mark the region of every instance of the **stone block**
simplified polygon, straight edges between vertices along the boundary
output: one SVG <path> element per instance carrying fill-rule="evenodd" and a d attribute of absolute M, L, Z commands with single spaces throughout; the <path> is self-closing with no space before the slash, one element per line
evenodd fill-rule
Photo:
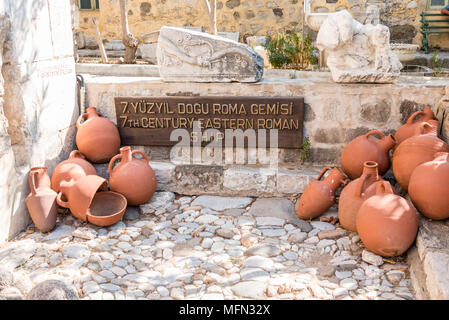
<path fill-rule="evenodd" d="M 277 177 L 276 187 L 279 194 L 284 194 L 288 195 L 289 194 L 293 195 L 296 194 L 303 193 L 308 184 L 313 180 L 316 176 L 315 172 L 311 171 L 300 171 L 284 169 L 280 169 L 278 172 Z"/>
<path fill-rule="evenodd" d="M 157 47 L 157 43 L 146 44 L 142 43 L 139 47 L 138 49 L 143 60 L 150 62 L 154 64 L 157 64 L 157 58 L 156 53 Z"/>
<path fill-rule="evenodd" d="M 331 144 L 336 144 L 344 142 L 344 131 L 340 128 L 318 128 L 315 132 L 313 136 L 313 138 L 315 142 Z"/>
<path fill-rule="evenodd" d="M 223 184 L 223 167 L 219 166 L 186 165 L 179 165 L 175 167 L 174 178 L 176 182 L 173 191 L 183 194 L 196 194 L 200 193 L 211 194 L 218 194 L 221 192 Z"/>
<path fill-rule="evenodd" d="M 159 162 L 153 161 L 149 163 L 156 175 L 157 183 L 158 183 L 157 187 L 157 191 L 161 191 L 169 189 L 170 184 L 172 184 L 175 170 L 175 166 L 171 163 L 167 162 Z"/>
<path fill-rule="evenodd" d="M 223 186 L 234 191 L 251 191 L 267 193 L 272 193 L 275 191 L 276 183 L 276 173 L 274 170 L 263 168 L 232 167 L 225 170 L 223 180 Z"/>
<path fill-rule="evenodd" d="M 423 264 L 424 271 L 426 274 L 426 282 L 427 288 L 429 292 L 430 299 L 435 300 L 449 300 L 449 254 L 435 251 L 429 251 L 426 255 Z"/>
<path fill-rule="evenodd" d="M 360 108 L 360 118 L 367 121 L 382 124 L 387 122 L 390 117 L 391 113 L 391 108 L 387 101 L 383 100 L 377 100 L 372 102 L 368 102 L 364 104 Z"/>
<path fill-rule="evenodd" d="M 157 59 L 160 70 L 160 75 L 164 81 L 171 81 L 182 82 L 186 81 L 201 82 L 257 82 L 262 78 L 264 65 L 263 58 L 246 44 L 242 44 L 222 37 L 188 30 L 180 28 L 166 27 L 162 27 L 160 33 L 158 40 L 157 53 Z"/>

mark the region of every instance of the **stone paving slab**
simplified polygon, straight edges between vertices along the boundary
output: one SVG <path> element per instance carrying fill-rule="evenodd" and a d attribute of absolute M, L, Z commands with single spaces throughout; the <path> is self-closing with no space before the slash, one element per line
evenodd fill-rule
<path fill-rule="evenodd" d="M 412 281 L 416 292 L 420 299 L 425 299 L 428 295 L 428 298 L 438 300 L 449 300 L 449 220 L 439 221 L 432 221 L 420 215 L 419 222 L 419 229 L 416 241 L 416 253 L 410 252 L 409 259 L 412 266 Z"/>
<path fill-rule="evenodd" d="M 269 199 L 201 197 L 177 195 L 169 192 L 157 192 L 151 201 L 139 207 L 139 216 L 132 220 L 123 220 L 112 226 L 103 228 L 79 221 L 67 212 L 59 215 L 56 229 L 48 234 L 41 234 L 32 227 L 0 248 L 0 265 L 9 264 L 9 270 L 0 272 L 5 287 L 0 288 L 0 299 L 24 299 L 38 283 L 49 280 L 58 280 L 75 289 L 79 298 L 84 300 L 113 299 L 153 300 L 168 299 L 186 300 L 283 299 L 289 300 L 322 299 L 353 300 L 414 299 L 407 264 L 389 264 L 375 256 L 363 255 L 364 247 L 356 233 L 342 232 L 338 223 L 331 229 L 317 219 L 306 223 L 310 228 L 309 232 L 291 221 L 294 212 L 287 210 L 284 216 L 256 215 L 264 202 L 275 213 L 294 206 L 289 199 Z M 324 231 L 333 231 L 332 237 L 320 239 L 317 235 Z"/>

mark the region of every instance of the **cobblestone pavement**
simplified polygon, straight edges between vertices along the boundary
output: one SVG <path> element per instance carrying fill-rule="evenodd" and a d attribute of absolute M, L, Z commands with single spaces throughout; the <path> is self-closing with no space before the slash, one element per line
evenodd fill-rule
<path fill-rule="evenodd" d="M 48 279 L 59 279 L 74 287 L 81 299 L 348 299 L 414 299 L 407 266 L 403 261 L 389 262 L 365 250 L 356 233 L 349 233 L 333 224 L 317 220 L 306 222 L 294 217 L 291 201 L 287 199 L 226 198 L 206 196 L 195 197 L 179 196 L 169 192 L 159 192 L 154 195 L 151 202 L 134 209 L 129 209 L 124 220 L 110 227 L 100 228 L 77 220 L 69 214 L 60 214 L 57 228 L 50 233 L 43 234 L 30 228 L 0 248 L 0 299 L 23 299 L 34 285 Z M 333 208 L 323 216 L 330 218 L 338 214 Z M 9 270 L 13 270 L 13 279 L 2 281 Z"/>

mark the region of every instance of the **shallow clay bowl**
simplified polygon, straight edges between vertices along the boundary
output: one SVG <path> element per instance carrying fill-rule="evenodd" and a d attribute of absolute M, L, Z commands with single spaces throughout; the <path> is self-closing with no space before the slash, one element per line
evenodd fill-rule
<path fill-rule="evenodd" d="M 121 194 L 116 192 L 110 191 L 105 191 L 101 192 L 97 192 L 93 199 L 89 208 L 87 212 L 87 221 L 95 225 L 100 226 L 109 226 L 114 224 L 121 220 L 126 210 L 127 205 L 127 201 L 125 197 Z"/>

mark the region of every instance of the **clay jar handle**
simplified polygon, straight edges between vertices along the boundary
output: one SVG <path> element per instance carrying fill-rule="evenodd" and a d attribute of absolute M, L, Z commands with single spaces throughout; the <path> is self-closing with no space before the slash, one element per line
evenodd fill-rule
<path fill-rule="evenodd" d="M 87 118 L 88 117 L 88 113 L 83 113 L 85 114 L 80 115 L 77 120 L 76 122 L 76 126 L 77 130 L 82 124 L 81 121 L 83 118 Z"/>
<path fill-rule="evenodd" d="M 132 156 L 134 156 L 134 154 L 138 154 L 142 155 L 146 162 L 147 163 L 149 163 L 149 159 L 148 157 L 143 151 L 139 150 L 133 150 L 132 152 Z"/>
<path fill-rule="evenodd" d="M 381 138 L 381 140 L 385 139 L 385 134 L 378 130 L 373 130 L 365 134 L 366 139 L 368 139 L 369 136 L 374 135 L 379 135 Z"/>
<path fill-rule="evenodd" d="M 406 123 L 407 124 L 411 125 L 415 120 L 416 117 L 420 115 L 421 117 L 425 115 L 426 113 L 423 111 L 417 111 L 413 113 L 408 119 Z"/>
<path fill-rule="evenodd" d="M 61 192 L 59 192 L 57 196 L 56 201 L 58 205 L 65 208 L 69 208 L 69 202 L 63 201 L 62 198 L 63 193 Z"/>
<path fill-rule="evenodd" d="M 69 158 L 69 159 L 80 158 L 86 160 L 86 157 L 78 150 L 74 150 L 70 153 Z"/>
<path fill-rule="evenodd" d="M 362 174 L 355 189 L 355 191 L 354 196 L 357 197 L 361 198 L 362 196 L 362 192 L 363 186 L 365 183 L 365 182 L 370 175 L 371 174 Z"/>
<path fill-rule="evenodd" d="M 31 192 L 33 196 L 36 195 L 36 188 L 37 190 L 36 183 L 36 176 L 37 176 L 39 172 L 37 170 L 30 173 L 28 178 L 30 189 Z"/>
<path fill-rule="evenodd" d="M 114 156 L 110 161 L 108 167 L 108 173 L 111 173 L 115 162 L 116 161 L 122 158 L 122 154 L 118 154 Z"/>
<path fill-rule="evenodd" d="M 391 185 L 388 181 L 378 181 L 376 185 L 376 193 L 377 195 L 382 194 L 394 194 Z"/>
<path fill-rule="evenodd" d="M 323 168 L 316 180 L 319 180 L 317 181 L 321 180 L 321 179 L 327 171 L 332 170 L 332 168 L 328 167 L 324 167 L 326 168 Z"/>
<path fill-rule="evenodd" d="M 417 128 L 415 130 L 415 135 L 420 135 L 429 133 L 437 130 L 431 123 L 427 122 L 421 122 Z"/>

